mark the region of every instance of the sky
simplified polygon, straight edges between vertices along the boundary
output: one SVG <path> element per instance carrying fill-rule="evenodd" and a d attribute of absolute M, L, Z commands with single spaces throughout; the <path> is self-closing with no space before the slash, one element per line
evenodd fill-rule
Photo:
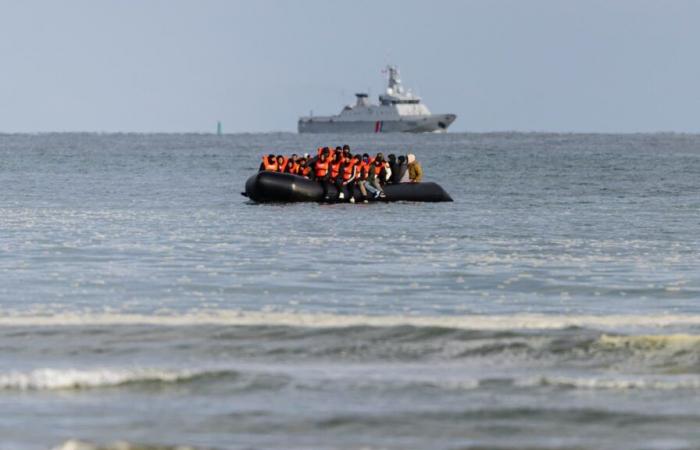
<path fill-rule="evenodd" d="M 96 131 L 101 132 L 213 132 L 220 120 L 226 133 L 295 131 L 299 115 L 337 114 L 344 105 L 354 103 L 354 92 L 368 91 L 375 102 L 387 83 L 381 69 L 388 63 L 398 64 L 405 85 L 421 96 L 433 113 L 455 113 L 458 117 L 450 131 L 653 132 L 700 132 L 700 0 L 485 0 L 481 1 L 335 0 L 0 0 L 0 132 Z"/>

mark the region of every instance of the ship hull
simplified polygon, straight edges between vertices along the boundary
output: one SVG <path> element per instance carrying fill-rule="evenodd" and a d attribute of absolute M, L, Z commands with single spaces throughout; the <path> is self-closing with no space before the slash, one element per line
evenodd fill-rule
<path fill-rule="evenodd" d="M 332 117 L 305 117 L 300 119 L 298 123 L 298 132 L 322 134 L 327 133 L 351 133 L 355 134 L 374 133 L 416 133 L 445 132 L 457 117 L 452 114 L 436 114 L 428 116 L 409 116 L 398 119 L 370 121 L 350 120 L 342 120 Z"/>

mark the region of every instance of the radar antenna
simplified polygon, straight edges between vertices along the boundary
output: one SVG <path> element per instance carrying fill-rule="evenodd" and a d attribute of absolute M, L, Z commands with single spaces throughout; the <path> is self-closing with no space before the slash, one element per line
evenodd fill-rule
<path fill-rule="evenodd" d="M 398 67 L 391 65 L 387 65 L 385 70 L 383 72 L 388 74 L 388 83 L 387 94 L 392 95 L 398 94 L 402 94 L 405 92 L 403 87 L 401 83 L 400 75 Z"/>

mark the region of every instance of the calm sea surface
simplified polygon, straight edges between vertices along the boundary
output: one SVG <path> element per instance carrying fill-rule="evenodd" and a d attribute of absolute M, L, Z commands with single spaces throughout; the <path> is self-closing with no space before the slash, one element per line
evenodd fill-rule
<path fill-rule="evenodd" d="M 301 136 L 293 134 L 207 135 L 56 134 L 0 136 L 0 449 L 141 449 L 145 448 L 252 449 L 693 449 L 700 445 L 700 136 L 692 135 L 499 134 Z M 429 180 L 440 182 L 456 201 L 451 203 L 253 205 L 240 195 L 246 178 L 257 170 L 261 153 L 300 153 L 324 145 L 345 143 L 358 152 L 416 153 Z"/>

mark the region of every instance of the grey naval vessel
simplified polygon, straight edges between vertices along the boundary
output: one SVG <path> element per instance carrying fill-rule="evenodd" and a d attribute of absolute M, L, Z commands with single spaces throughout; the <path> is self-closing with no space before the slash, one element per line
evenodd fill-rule
<path fill-rule="evenodd" d="M 388 86 L 385 93 L 379 96 L 379 104 L 371 104 L 367 93 L 356 93 L 356 105 L 344 107 L 340 114 L 331 116 L 305 116 L 300 118 L 298 122 L 298 133 L 367 133 L 412 132 L 416 133 L 429 132 L 444 132 L 456 119 L 456 114 L 432 114 L 420 98 L 402 86 L 398 67 L 389 65 L 386 69 L 388 76 Z"/>

